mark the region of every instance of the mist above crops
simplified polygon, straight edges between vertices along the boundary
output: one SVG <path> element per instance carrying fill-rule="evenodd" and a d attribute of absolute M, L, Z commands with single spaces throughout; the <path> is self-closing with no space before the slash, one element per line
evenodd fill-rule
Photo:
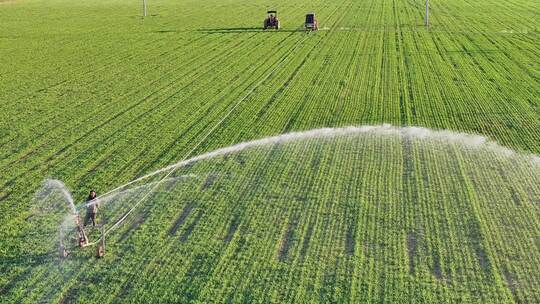
<path fill-rule="evenodd" d="M 295 271 L 297 263 L 319 263 L 317 269 L 325 269 L 336 264 L 346 264 L 348 268 L 334 270 L 345 273 L 360 271 L 372 263 L 397 266 L 377 268 L 376 275 L 392 277 L 393 273 L 421 275 L 423 283 L 443 282 L 464 286 L 480 280 L 487 287 L 500 270 L 510 266 L 526 268 L 528 252 L 535 250 L 534 233 L 536 217 L 540 209 L 540 166 L 537 156 L 515 152 L 481 136 L 411 127 L 404 128 L 382 125 L 309 130 L 256 140 L 218 149 L 156 171 L 115 189 L 100 197 L 98 221 L 108 229 L 136 205 L 135 210 L 107 235 L 107 264 L 97 268 L 98 273 L 122 268 L 125 263 L 138 268 L 154 282 L 166 282 L 174 271 L 183 271 L 203 255 L 207 258 L 196 267 L 210 267 L 212 259 L 229 252 L 226 265 L 216 268 L 212 278 L 226 276 L 231 285 L 236 279 L 234 269 L 249 261 L 262 278 L 272 274 L 270 270 Z M 84 271 L 72 269 L 75 260 L 84 269 L 92 263 L 80 259 L 91 259 L 94 250 L 80 250 L 71 242 L 69 262 L 46 271 L 80 279 L 86 276 Z M 66 192 L 59 182 L 47 181 L 38 198 L 43 206 L 64 196 Z M 73 226 L 63 224 L 61 228 L 68 244 Z M 138 261 L 125 261 L 122 257 L 135 250 Z M 57 241 L 51 229 L 49 243 L 52 251 Z M 80 202 L 77 206 L 83 216 L 87 205 Z M 63 211 L 70 222 L 70 209 L 67 203 Z M 144 265 L 161 264 L 159 270 Z M 98 238 L 100 234 L 94 231 L 90 238 Z M 462 269 L 459 276 L 452 269 Z M 508 252 L 502 257 L 495 253 Z"/>
<path fill-rule="evenodd" d="M 540 211 L 537 164 L 540 153 L 540 113 L 538 0 L 430 1 L 430 26 L 424 26 L 425 1 L 290 0 L 286 1 L 147 1 L 148 15 L 142 19 L 142 1 L 50 1 L 24 0 L 0 6 L 0 251 L 0 303 L 250 303 L 263 301 L 275 303 L 540 303 Z M 92 188 L 99 194 L 97 227 L 85 227 L 91 243 L 98 241 L 102 230 L 106 232 L 104 258 L 96 258 L 96 246 L 77 248 L 76 213 L 86 221 L 86 197 Z M 281 30 L 262 30 L 268 10 L 278 11 Z M 320 31 L 302 31 L 307 13 L 315 13 Z M 382 126 L 386 123 L 403 127 L 420 126 L 437 130 Z"/>
<path fill-rule="evenodd" d="M 411 148 L 416 145 L 423 150 L 440 153 L 443 149 L 448 154 L 457 152 L 469 155 L 478 154 L 473 156 L 480 165 L 484 157 L 493 162 L 503 161 L 520 164 L 537 172 L 540 165 L 540 157 L 531 154 L 519 153 L 490 140 L 483 136 L 442 130 L 432 130 L 421 127 L 395 127 L 387 124 L 379 126 L 354 126 L 339 128 L 324 128 L 284 134 L 241 143 L 222 148 L 193 157 L 152 172 L 100 195 L 99 200 L 99 205 L 114 203 L 127 196 L 139 196 L 155 187 L 165 186 L 170 189 L 180 181 L 185 179 L 200 177 L 192 173 L 181 175 L 176 175 L 183 167 L 190 167 L 196 163 L 215 158 L 226 159 L 230 156 L 236 155 L 240 157 L 246 153 L 271 149 L 279 144 L 284 149 L 290 148 L 296 145 L 312 145 L 316 147 L 326 144 L 330 141 L 351 141 L 351 145 L 356 141 L 360 141 L 368 147 L 373 141 L 377 142 L 382 141 L 380 145 L 375 147 L 375 151 L 382 151 L 391 147 L 391 151 L 396 151 L 395 147 L 385 145 L 389 144 L 401 146 L 404 159 L 410 158 L 409 162 L 421 162 L 421 159 L 413 159 Z M 67 188 L 60 180 L 49 179 L 44 182 L 42 189 L 35 195 L 38 200 L 53 194 L 63 196 L 72 212 L 76 213 L 77 209 Z M 90 202 L 79 207 L 79 209 L 90 206 L 96 202 Z M 405 167 L 403 171 L 412 171 L 413 167 Z M 294 153 L 290 153 L 292 161 L 297 157 Z M 205 174 L 215 175 L 220 173 L 213 171 Z M 475 162 L 470 163 L 466 161 L 469 166 L 475 166 Z M 389 141 L 383 145 L 383 141 Z M 160 177 L 167 174 L 165 178 Z"/>

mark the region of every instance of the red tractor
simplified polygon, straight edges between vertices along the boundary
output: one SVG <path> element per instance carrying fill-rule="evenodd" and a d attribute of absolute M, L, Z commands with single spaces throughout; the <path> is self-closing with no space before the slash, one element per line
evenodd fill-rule
<path fill-rule="evenodd" d="M 268 16 L 264 21 L 264 28 L 265 30 L 270 28 L 278 30 L 279 28 L 280 30 L 280 22 L 278 19 L 277 15 L 277 11 L 268 11 Z"/>
<path fill-rule="evenodd" d="M 318 30 L 318 23 L 317 21 L 314 13 L 310 13 L 306 15 L 305 22 L 305 29 L 308 30 L 314 31 Z"/>

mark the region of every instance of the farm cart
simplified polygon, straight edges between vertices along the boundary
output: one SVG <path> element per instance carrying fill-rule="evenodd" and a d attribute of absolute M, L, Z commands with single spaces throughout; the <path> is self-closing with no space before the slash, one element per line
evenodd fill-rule
<path fill-rule="evenodd" d="M 306 15 L 305 22 L 305 29 L 308 30 L 314 31 L 318 30 L 318 24 L 314 13 L 310 13 Z"/>
<path fill-rule="evenodd" d="M 280 28 L 280 22 L 278 19 L 277 15 L 277 11 L 267 11 L 268 15 L 266 19 L 264 21 L 264 28 L 265 30 L 271 28 L 276 29 L 276 30 Z"/>

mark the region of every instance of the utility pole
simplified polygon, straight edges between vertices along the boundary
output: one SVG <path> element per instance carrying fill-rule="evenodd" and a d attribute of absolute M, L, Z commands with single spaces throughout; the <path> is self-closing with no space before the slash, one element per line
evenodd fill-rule
<path fill-rule="evenodd" d="M 429 26 L 429 0 L 426 0 L 426 7 L 425 22 L 425 26 Z"/>
<path fill-rule="evenodd" d="M 143 0 L 143 17 L 146 17 L 147 15 L 147 0 Z"/>

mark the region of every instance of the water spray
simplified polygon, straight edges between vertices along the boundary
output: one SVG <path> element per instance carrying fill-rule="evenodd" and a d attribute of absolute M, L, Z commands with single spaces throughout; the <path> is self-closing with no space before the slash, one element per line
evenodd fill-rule
<path fill-rule="evenodd" d="M 69 256 L 70 254 L 65 238 L 66 236 L 65 232 L 73 229 L 73 224 L 74 224 L 77 237 L 75 246 L 82 248 L 92 245 L 89 240 L 88 236 L 81 221 L 80 213 L 76 207 L 73 199 L 65 184 L 58 180 L 46 180 L 44 184 L 44 189 L 53 189 L 59 191 L 68 204 L 70 211 L 60 227 L 58 237 L 59 235 L 59 240 L 58 249 L 60 258 L 63 259 Z M 97 256 L 103 256 L 104 252 L 104 240 L 100 244 L 100 252 Z M 97 203 L 92 201 L 89 203 Z"/>
<path fill-rule="evenodd" d="M 82 248 L 97 245 L 97 257 L 103 257 L 105 253 L 105 239 L 106 235 L 121 225 L 128 216 L 153 192 L 164 182 L 175 179 L 171 177 L 171 174 L 181 168 L 199 161 L 238 152 L 257 147 L 311 139 L 320 139 L 361 134 L 373 134 L 395 136 L 395 135 L 418 140 L 434 140 L 462 145 L 468 149 L 481 149 L 493 152 L 506 157 L 511 157 L 516 153 L 482 136 L 448 131 L 437 131 L 419 127 L 396 127 L 389 125 L 380 125 L 378 126 L 355 126 L 339 128 L 326 128 L 296 132 L 244 142 L 231 146 L 222 148 L 190 158 L 186 157 L 179 162 L 145 175 L 111 190 L 98 198 L 106 202 L 115 200 L 119 194 L 128 193 L 135 195 L 144 193 L 135 203 L 129 206 L 129 210 L 125 213 L 106 230 L 103 224 L 100 228 L 100 237 L 94 242 L 90 241 L 85 231 L 79 214 L 68 191 L 62 183 L 56 180 L 52 185 L 60 189 L 67 199 L 73 211 L 70 216 L 74 222 L 78 237 L 78 247 Z M 540 165 L 540 160 L 539 156 L 520 154 L 520 158 L 529 162 L 534 166 Z M 154 182 L 135 187 L 128 187 L 138 182 L 142 182 L 160 174 L 165 175 Z M 62 236 L 60 244 L 60 256 L 65 258 L 69 255 L 67 251 Z M 82 206 L 88 207 L 97 203 L 97 199 L 88 202 Z M 190 155 L 200 144 L 201 142 L 186 155 Z M 187 174 L 181 177 L 192 177 Z"/>

